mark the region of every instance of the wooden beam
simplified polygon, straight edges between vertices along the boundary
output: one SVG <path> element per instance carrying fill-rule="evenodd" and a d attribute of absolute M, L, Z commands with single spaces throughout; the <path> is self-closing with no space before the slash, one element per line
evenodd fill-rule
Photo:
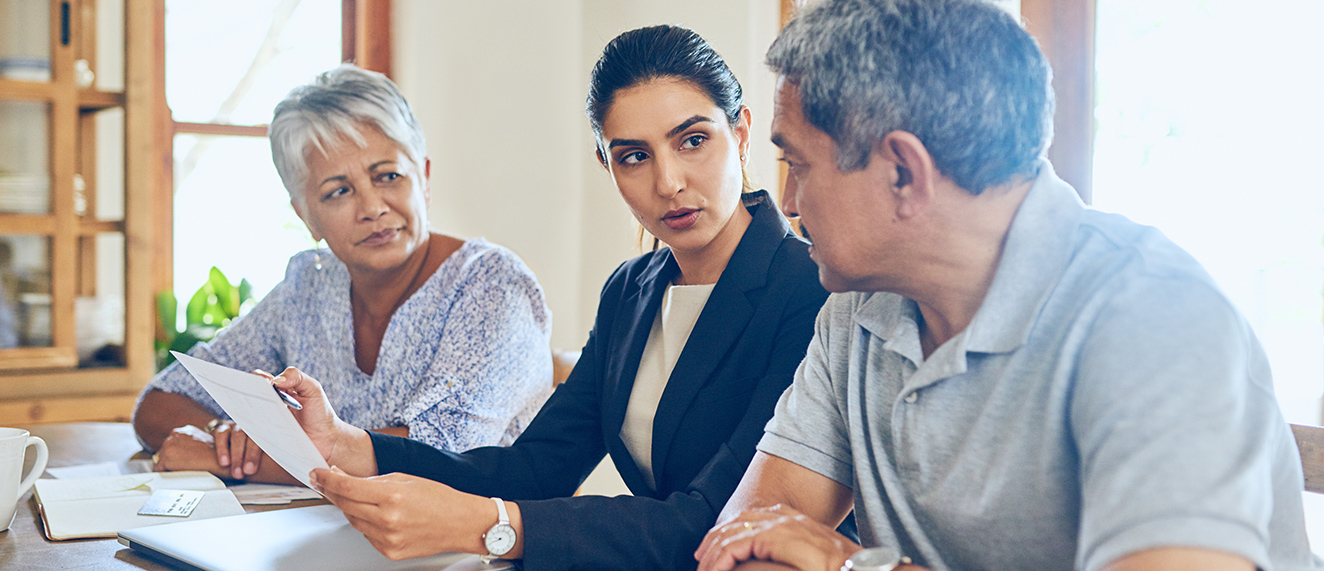
<path fill-rule="evenodd" d="M 1304 489 L 1309 492 L 1324 493 L 1324 428 L 1313 426 L 1296 425 L 1292 424 L 1291 429 L 1296 440 L 1302 463 L 1304 478 Z"/>
<path fill-rule="evenodd" d="M 102 396 L 135 392 L 142 386 L 131 380 L 128 369 L 121 367 L 108 367 L 110 368 L 30 370 L 0 371 L 0 400 L 24 400 L 58 398 L 72 395 L 85 396 Z"/>
<path fill-rule="evenodd" d="M 268 127 L 264 125 L 253 126 L 243 125 L 208 124 L 203 123 L 173 122 L 175 134 L 184 133 L 207 135 L 267 137 Z"/>
<path fill-rule="evenodd" d="M 4 79 L 0 79 L 0 95 L 7 99 L 14 99 L 48 101 L 53 99 L 54 88 L 50 82 L 33 82 Z"/>
<path fill-rule="evenodd" d="M 391 57 L 391 0 L 354 0 L 354 51 L 356 64 L 361 68 L 379 72 L 388 76 L 392 76 Z"/>
<path fill-rule="evenodd" d="M 1038 41 L 1054 70 L 1053 87 L 1056 99 L 1056 110 L 1054 120 L 1054 138 L 1047 154 L 1059 176 L 1074 187 L 1086 203 L 1092 203 L 1092 164 L 1095 129 L 1094 110 L 1095 66 L 1094 61 L 1096 0 L 1021 0 L 1021 13 L 1027 28 Z"/>
<path fill-rule="evenodd" d="M 39 399 L 14 401 L 0 401 L 0 425 L 12 426 L 45 423 L 84 421 L 129 421 L 137 395 L 125 395 L 94 397 Z"/>
<path fill-rule="evenodd" d="M 71 347 L 20 347 L 0 350 L 0 370 L 23 370 L 69 368 L 77 366 L 77 356 L 75 350 Z M 0 381 L 6 378 L 0 375 Z"/>
<path fill-rule="evenodd" d="M 171 182 L 165 174 L 170 157 L 166 122 L 169 118 L 164 89 L 164 0 L 142 0 L 125 3 L 126 38 L 125 171 L 125 357 L 130 386 L 118 390 L 134 390 L 146 384 L 155 372 L 154 334 L 155 330 L 155 279 L 154 268 L 162 247 L 168 247 L 170 236 L 157 234 L 158 221 L 172 217 Z M 163 207 L 161 195 L 168 197 Z"/>
<path fill-rule="evenodd" d="M 55 227 L 55 217 L 49 214 L 37 215 L 11 214 L 0 214 L 0 235 L 47 234 L 53 234 Z"/>

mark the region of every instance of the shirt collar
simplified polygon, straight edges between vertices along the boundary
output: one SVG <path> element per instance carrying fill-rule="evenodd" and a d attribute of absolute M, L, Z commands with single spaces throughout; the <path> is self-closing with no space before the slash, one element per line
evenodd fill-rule
<path fill-rule="evenodd" d="M 967 328 L 966 350 L 971 352 L 998 353 L 1013 351 L 1025 343 L 1047 299 L 1062 276 L 1074 252 L 1076 231 L 1086 208 L 1073 188 L 1057 176 L 1048 161 L 1040 160 L 1039 174 L 1013 219 L 994 278 L 982 304 Z"/>

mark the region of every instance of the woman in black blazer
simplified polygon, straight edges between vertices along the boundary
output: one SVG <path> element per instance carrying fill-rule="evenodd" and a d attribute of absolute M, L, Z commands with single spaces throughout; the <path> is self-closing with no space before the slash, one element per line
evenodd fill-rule
<path fill-rule="evenodd" d="M 290 369 L 275 381 L 305 404 L 296 415 L 335 471 L 314 470 L 314 483 L 382 553 L 397 559 L 453 550 L 522 560 L 526 569 L 682 569 L 695 567 L 694 550 L 741 479 L 779 396 L 790 383 L 812 335 L 816 314 L 826 297 L 805 242 L 797 237 L 765 192 L 742 192 L 750 119 L 737 82 L 721 58 L 694 31 L 661 25 L 624 33 L 607 46 L 593 73 L 587 110 L 599 142 L 598 156 L 643 227 L 668 246 L 622 264 L 604 285 L 593 330 L 577 365 L 514 445 L 450 453 L 407 439 L 365 432 L 336 420 L 316 381 Z M 668 377 L 647 379 L 638 372 L 670 286 L 714 283 Z M 651 463 L 638 462 L 622 437 L 637 380 L 663 384 L 651 425 Z M 603 455 L 609 454 L 634 496 L 572 496 Z"/>

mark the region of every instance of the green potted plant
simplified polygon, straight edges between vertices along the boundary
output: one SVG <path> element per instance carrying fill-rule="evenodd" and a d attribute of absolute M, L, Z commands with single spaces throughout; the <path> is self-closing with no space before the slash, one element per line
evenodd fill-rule
<path fill-rule="evenodd" d="M 211 340 L 218 331 L 251 307 L 254 303 L 251 284 L 244 278 L 236 285 L 232 285 L 223 273 L 216 267 L 212 267 L 208 279 L 191 298 L 185 308 L 185 325 L 182 330 L 177 327 L 177 300 L 171 291 L 161 292 L 157 297 L 157 306 L 163 337 L 156 340 L 157 371 L 161 370 L 176 360 L 171 351 L 186 353 L 198 342 Z"/>

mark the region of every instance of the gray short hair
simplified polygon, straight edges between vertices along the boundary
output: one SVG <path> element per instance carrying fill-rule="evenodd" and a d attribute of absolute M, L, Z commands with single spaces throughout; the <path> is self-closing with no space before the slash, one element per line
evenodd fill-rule
<path fill-rule="evenodd" d="M 362 123 L 372 126 L 398 145 L 421 168 L 426 156 L 426 143 L 422 129 L 396 85 L 384 75 L 359 68 L 351 64 L 344 64 L 318 76 L 312 83 L 295 88 L 277 105 L 268 131 L 273 161 L 284 185 L 292 198 L 298 198 L 308 175 L 305 154 L 312 147 L 325 155 L 329 145 L 343 139 L 364 146 L 366 142 L 359 129 Z"/>
<path fill-rule="evenodd" d="M 1019 175 L 1033 177 L 1052 136 L 1053 97 L 1050 86 L 1051 69 L 1033 38 L 1004 10 L 980 0 L 824 0 L 795 18 L 780 34 L 767 53 L 767 65 L 798 87 L 806 121 L 828 134 L 838 147 L 836 163 L 845 173 L 867 167 L 873 146 L 891 131 L 902 130 L 916 135 L 927 148 L 940 172 L 974 195 Z"/>

